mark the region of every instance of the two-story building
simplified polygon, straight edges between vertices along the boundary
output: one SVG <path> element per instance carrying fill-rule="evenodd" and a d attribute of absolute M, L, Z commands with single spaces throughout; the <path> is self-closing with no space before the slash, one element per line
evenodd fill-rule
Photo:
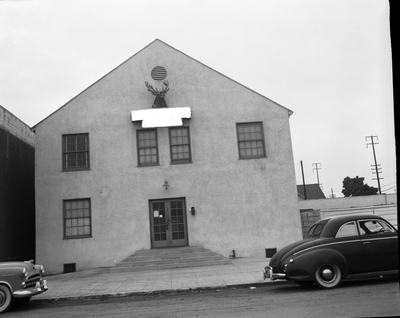
<path fill-rule="evenodd" d="M 65 264 L 75 263 L 77 270 L 103 266 L 112 266 L 138 250 L 164 248 L 175 246 L 203 246 L 227 257 L 234 249 L 237 257 L 265 257 L 265 248 L 279 248 L 302 237 L 289 124 L 290 110 L 227 77 L 159 40 L 155 40 L 79 94 L 34 127 L 36 135 L 36 248 L 37 262 L 44 264 L 49 273 L 61 273 Z"/>

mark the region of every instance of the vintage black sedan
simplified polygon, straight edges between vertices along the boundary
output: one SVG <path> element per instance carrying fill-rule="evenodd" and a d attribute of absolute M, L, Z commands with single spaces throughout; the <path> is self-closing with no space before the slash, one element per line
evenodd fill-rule
<path fill-rule="evenodd" d="M 264 279 L 269 278 L 273 280 L 280 279 L 291 280 L 303 286 L 310 285 L 315 283 L 318 287 L 327 289 L 337 287 L 343 279 L 390 275 L 398 275 L 399 271 L 398 260 L 398 230 L 384 219 L 378 215 L 355 214 L 326 218 L 318 221 L 311 227 L 303 240 L 291 244 L 279 250 L 270 260 L 269 265 L 264 268 Z"/>
<path fill-rule="evenodd" d="M 48 289 L 46 282 L 43 278 L 44 269 L 42 265 L 35 265 L 33 260 L 22 262 L 0 262 L 0 313 L 7 311 L 13 304 L 13 303 L 22 304 L 26 303 L 31 297 L 47 291 Z"/>

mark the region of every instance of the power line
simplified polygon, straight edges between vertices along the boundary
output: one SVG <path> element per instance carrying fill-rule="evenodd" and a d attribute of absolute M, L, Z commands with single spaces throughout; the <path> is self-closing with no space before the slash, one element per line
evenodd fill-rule
<path fill-rule="evenodd" d="M 382 188 L 395 184 L 397 184 L 397 182 L 393 182 L 383 185 L 382 184 Z"/>
<path fill-rule="evenodd" d="M 397 187 L 398 186 L 395 186 L 382 190 L 384 192 L 388 191 L 392 189 L 396 189 Z"/>

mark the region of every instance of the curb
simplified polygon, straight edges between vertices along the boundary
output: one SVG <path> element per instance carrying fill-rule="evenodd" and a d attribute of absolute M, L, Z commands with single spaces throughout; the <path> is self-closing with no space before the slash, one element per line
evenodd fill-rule
<path fill-rule="evenodd" d="M 120 298 L 134 296 L 142 296 L 160 294 L 169 294 L 191 292 L 195 292 L 211 290 L 221 290 L 241 288 L 262 287 L 270 286 L 275 285 L 284 285 L 289 284 L 293 282 L 283 280 L 279 281 L 271 282 L 272 281 L 264 282 L 251 283 L 239 284 L 227 285 L 204 287 L 188 288 L 184 288 L 172 290 L 171 289 L 163 290 L 157 290 L 145 292 L 128 292 L 108 294 L 94 295 L 88 295 L 73 297 L 75 296 L 57 298 L 37 299 L 32 298 L 29 302 L 42 303 L 53 303 L 61 301 L 70 301 L 93 300 L 109 299 L 116 298 Z"/>

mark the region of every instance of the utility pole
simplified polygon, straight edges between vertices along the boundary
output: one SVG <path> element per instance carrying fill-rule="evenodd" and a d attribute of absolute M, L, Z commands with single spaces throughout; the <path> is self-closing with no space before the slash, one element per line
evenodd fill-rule
<path fill-rule="evenodd" d="M 307 200 L 306 188 L 304 174 L 303 168 L 303 164 L 302 159 L 300 162 L 301 166 L 302 178 L 303 182 L 303 186 L 304 196 L 305 200 Z"/>
<path fill-rule="evenodd" d="M 321 167 L 321 164 L 319 163 L 313 163 L 312 166 L 314 167 L 315 164 L 315 168 L 313 168 L 313 171 L 316 171 L 317 175 L 317 180 L 318 186 L 320 186 L 319 177 L 318 169 L 319 170 L 322 168 L 317 166 L 320 165 Z"/>
<path fill-rule="evenodd" d="M 382 171 L 378 171 L 382 168 L 380 168 L 380 164 L 378 165 L 377 163 L 375 151 L 375 144 L 379 144 L 378 143 L 374 143 L 374 138 L 378 139 L 378 137 L 376 136 L 372 136 L 372 135 L 370 136 L 366 136 L 366 142 L 370 137 L 371 141 L 370 143 L 367 143 L 367 147 L 368 149 L 368 145 L 372 145 L 374 160 L 375 165 L 370 165 L 373 167 L 375 167 L 375 172 L 373 172 L 373 174 L 375 173 L 377 177 L 378 178 L 372 180 L 377 180 L 378 184 L 379 195 L 381 192 L 380 179 L 384 179 L 379 177 L 379 173 Z"/>

